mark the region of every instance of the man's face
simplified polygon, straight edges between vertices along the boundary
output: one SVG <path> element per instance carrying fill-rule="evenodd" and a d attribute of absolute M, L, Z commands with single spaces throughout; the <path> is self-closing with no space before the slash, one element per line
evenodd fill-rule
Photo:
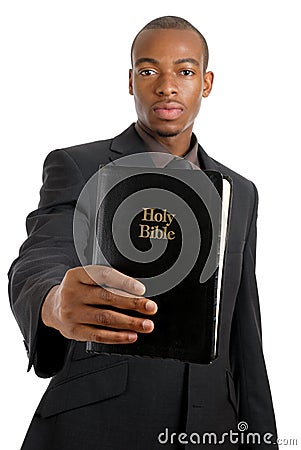
<path fill-rule="evenodd" d="M 130 94 L 134 95 L 135 105 L 139 121 L 154 135 L 165 137 L 176 136 L 184 132 L 191 133 L 194 121 L 200 109 L 202 97 L 207 97 L 211 90 L 213 79 L 212 72 L 203 73 L 203 47 L 201 39 L 196 32 L 188 30 L 161 29 L 144 31 L 138 36 L 133 49 L 133 68 L 130 72 L 129 87 Z"/>

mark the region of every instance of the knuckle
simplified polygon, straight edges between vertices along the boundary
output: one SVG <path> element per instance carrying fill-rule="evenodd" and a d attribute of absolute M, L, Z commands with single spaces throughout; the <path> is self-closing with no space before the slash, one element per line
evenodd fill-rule
<path fill-rule="evenodd" d="M 74 294 L 73 289 L 65 285 L 60 289 L 61 304 L 66 305 L 68 305 L 70 301 L 73 297 Z"/>
<path fill-rule="evenodd" d="M 140 298 L 134 297 L 132 300 L 132 309 L 135 310 L 139 310 L 141 308 L 142 304 L 142 300 Z"/>
<path fill-rule="evenodd" d="M 101 333 L 97 333 L 95 332 L 91 334 L 90 339 L 93 342 L 102 342 L 103 338 L 102 340 L 102 336 Z"/>
<path fill-rule="evenodd" d="M 116 334 L 116 339 L 115 337 L 116 342 L 121 343 L 128 342 L 127 334 L 126 336 L 124 333 L 118 332 Z"/>
<path fill-rule="evenodd" d="M 74 325 L 71 326 L 70 325 L 66 331 L 67 333 L 67 337 L 73 339 L 75 339 L 77 334 L 77 327 Z"/>
<path fill-rule="evenodd" d="M 143 326 L 140 325 L 140 321 L 136 321 L 138 320 L 134 318 L 130 318 L 130 319 L 128 323 L 128 327 L 130 330 L 134 330 L 139 329 Z"/>
<path fill-rule="evenodd" d="M 122 282 L 122 286 L 123 290 L 128 291 L 132 291 L 134 288 L 134 280 L 132 278 L 128 277 L 124 277 L 123 281 Z"/>
<path fill-rule="evenodd" d="M 73 314 L 71 310 L 69 310 L 61 309 L 59 314 L 60 320 L 61 323 L 66 325 L 67 324 L 71 324 L 73 321 Z"/>
<path fill-rule="evenodd" d="M 109 304 L 113 303 L 113 294 L 107 289 L 102 287 L 100 291 L 100 295 L 101 299 L 106 303 L 104 304 Z"/>
<path fill-rule="evenodd" d="M 110 267 L 105 266 L 101 266 L 101 278 L 104 283 L 105 283 L 110 279 L 112 272 L 112 268 Z"/>
<path fill-rule="evenodd" d="M 68 270 L 67 271 L 65 274 L 65 280 L 69 280 L 73 279 L 75 274 L 76 268 L 72 268 Z"/>
<path fill-rule="evenodd" d="M 63 301 L 60 306 L 59 310 L 59 314 L 62 320 L 62 321 L 67 322 L 71 321 L 73 316 L 73 311 L 70 307 L 68 303 L 68 302 Z"/>
<path fill-rule="evenodd" d="M 97 323 L 104 326 L 108 326 L 112 324 L 112 317 L 110 312 L 108 311 L 103 311 L 96 315 L 96 317 Z"/>

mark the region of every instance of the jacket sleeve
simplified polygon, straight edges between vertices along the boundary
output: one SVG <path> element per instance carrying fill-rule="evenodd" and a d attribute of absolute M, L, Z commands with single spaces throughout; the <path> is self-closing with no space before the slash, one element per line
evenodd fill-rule
<path fill-rule="evenodd" d="M 29 214 L 26 220 L 26 226 L 28 237 L 21 247 L 18 258 L 13 262 L 8 272 L 9 280 L 9 294 L 11 307 L 24 338 L 24 342 L 29 358 L 28 370 L 34 365 L 35 373 L 41 377 L 50 377 L 59 371 L 63 366 L 70 342 L 57 331 L 44 325 L 40 318 L 40 314 L 42 303 L 50 289 L 55 285 L 59 284 L 67 270 L 80 265 L 73 241 L 73 216 L 78 196 L 84 184 L 83 178 L 76 164 L 68 153 L 64 150 L 55 150 L 48 155 L 44 163 L 43 174 L 43 183 L 40 193 L 40 201 L 37 209 Z"/>
<path fill-rule="evenodd" d="M 262 441 L 265 434 L 269 433 L 274 436 L 266 435 L 266 439 L 273 442 L 276 438 L 276 427 L 269 383 L 266 370 L 262 346 L 262 334 L 260 310 L 255 270 L 256 260 L 256 245 L 257 231 L 256 227 L 258 211 L 258 191 L 253 183 L 255 196 L 253 212 L 244 251 L 242 273 L 232 324 L 230 348 L 230 357 L 238 403 L 238 419 L 248 423 L 248 433 L 261 433 L 261 445 L 256 444 L 256 438 L 254 444 L 241 446 L 242 449 L 254 449 L 269 448 L 269 444 L 265 445 Z M 275 443 L 272 448 L 279 448 Z"/>

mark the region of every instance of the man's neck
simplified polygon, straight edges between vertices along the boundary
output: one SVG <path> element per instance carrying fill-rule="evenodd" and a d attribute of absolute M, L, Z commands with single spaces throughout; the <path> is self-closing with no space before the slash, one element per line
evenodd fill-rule
<path fill-rule="evenodd" d="M 150 135 L 158 142 L 166 148 L 173 155 L 182 157 L 190 150 L 192 133 L 192 126 L 175 136 L 163 136 L 146 127 L 146 126 L 139 121 L 138 122 L 141 128 Z"/>

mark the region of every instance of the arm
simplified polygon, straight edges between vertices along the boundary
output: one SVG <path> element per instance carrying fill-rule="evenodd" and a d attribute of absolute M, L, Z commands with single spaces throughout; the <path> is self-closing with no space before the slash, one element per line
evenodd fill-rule
<path fill-rule="evenodd" d="M 28 371 L 33 364 L 36 372 L 41 377 L 52 376 L 62 368 L 70 342 L 57 331 L 44 325 L 40 318 L 41 307 L 46 296 L 52 287 L 60 283 L 66 271 L 71 268 L 80 265 L 74 248 L 72 232 L 74 208 L 79 194 L 84 184 L 83 177 L 71 157 L 63 150 L 57 150 L 50 153 L 45 160 L 43 171 L 43 185 L 40 192 L 40 200 L 38 208 L 27 217 L 26 224 L 28 238 L 21 247 L 19 256 L 13 263 L 9 271 L 9 294 L 12 309 L 24 338 L 24 342 L 28 352 L 29 360 Z"/>
<path fill-rule="evenodd" d="M 29 352 L 29 370 L 33 363 L 37 375 L 43 377 L 52 376 L 63 367 L 71 340 L 87 341 L 91 340 L 103 343 L 125 343 L 134 342 L 137 338 L 137 332 L 146 333 L 153 331 L 153 323 L 143 318 L 135 318 L 124 314 L 124 310 L 133 309 L 149 316 L 156 312 L 156 304 L 140 296 L 145 289 L 142 284 L 112 268 L 101 266 L 90 266 L 82 267 L 76 253 L 73 238 L 73 215 L 77 200 L 84 183 L 80 172 L 70 156 L 64 151 L 51 152 L 45 162 L 39 209 L 30 214 L 27 219 L 28 238 L 20 249 L 20 254 L 9 270 L 9 289 L 12 308 L 24 337 L 24 341 Z M 86 211 L 82 211 L 81 242 L 83 249 L 87 249 L 89 233 L 89 199 Z M 99 304 L 120 309 L 120 312 L 99 308 Z M 108 330 L 107 327 L 116 328 L 116 331 Z M 108 286 L 114 290 L 109 291 Z"/>
<path fill-rule="evenodd" d="M 258 192 L 253 184 L 255 196 L 253 213 L 244 251 L 242 275 L 234 313 L 231 332 L 230 355 L 231 364 L 235 383 L 238 402 L 238 420 L 247 422 L 249 427 L 248 431 L 255 433 L 261 433 L 262 437 L 266 433 L 271 433 L 276 437 L 276 427 L 271 396 L 262 347 L 262 333 L 259 301 L 255 271 L 256 259 L 256 227 L 258 207 Z M 245 446 L 241 448 L 260 448 L 256 446 Z M 278 448 L 275 444 L 272 448 Z"/>

